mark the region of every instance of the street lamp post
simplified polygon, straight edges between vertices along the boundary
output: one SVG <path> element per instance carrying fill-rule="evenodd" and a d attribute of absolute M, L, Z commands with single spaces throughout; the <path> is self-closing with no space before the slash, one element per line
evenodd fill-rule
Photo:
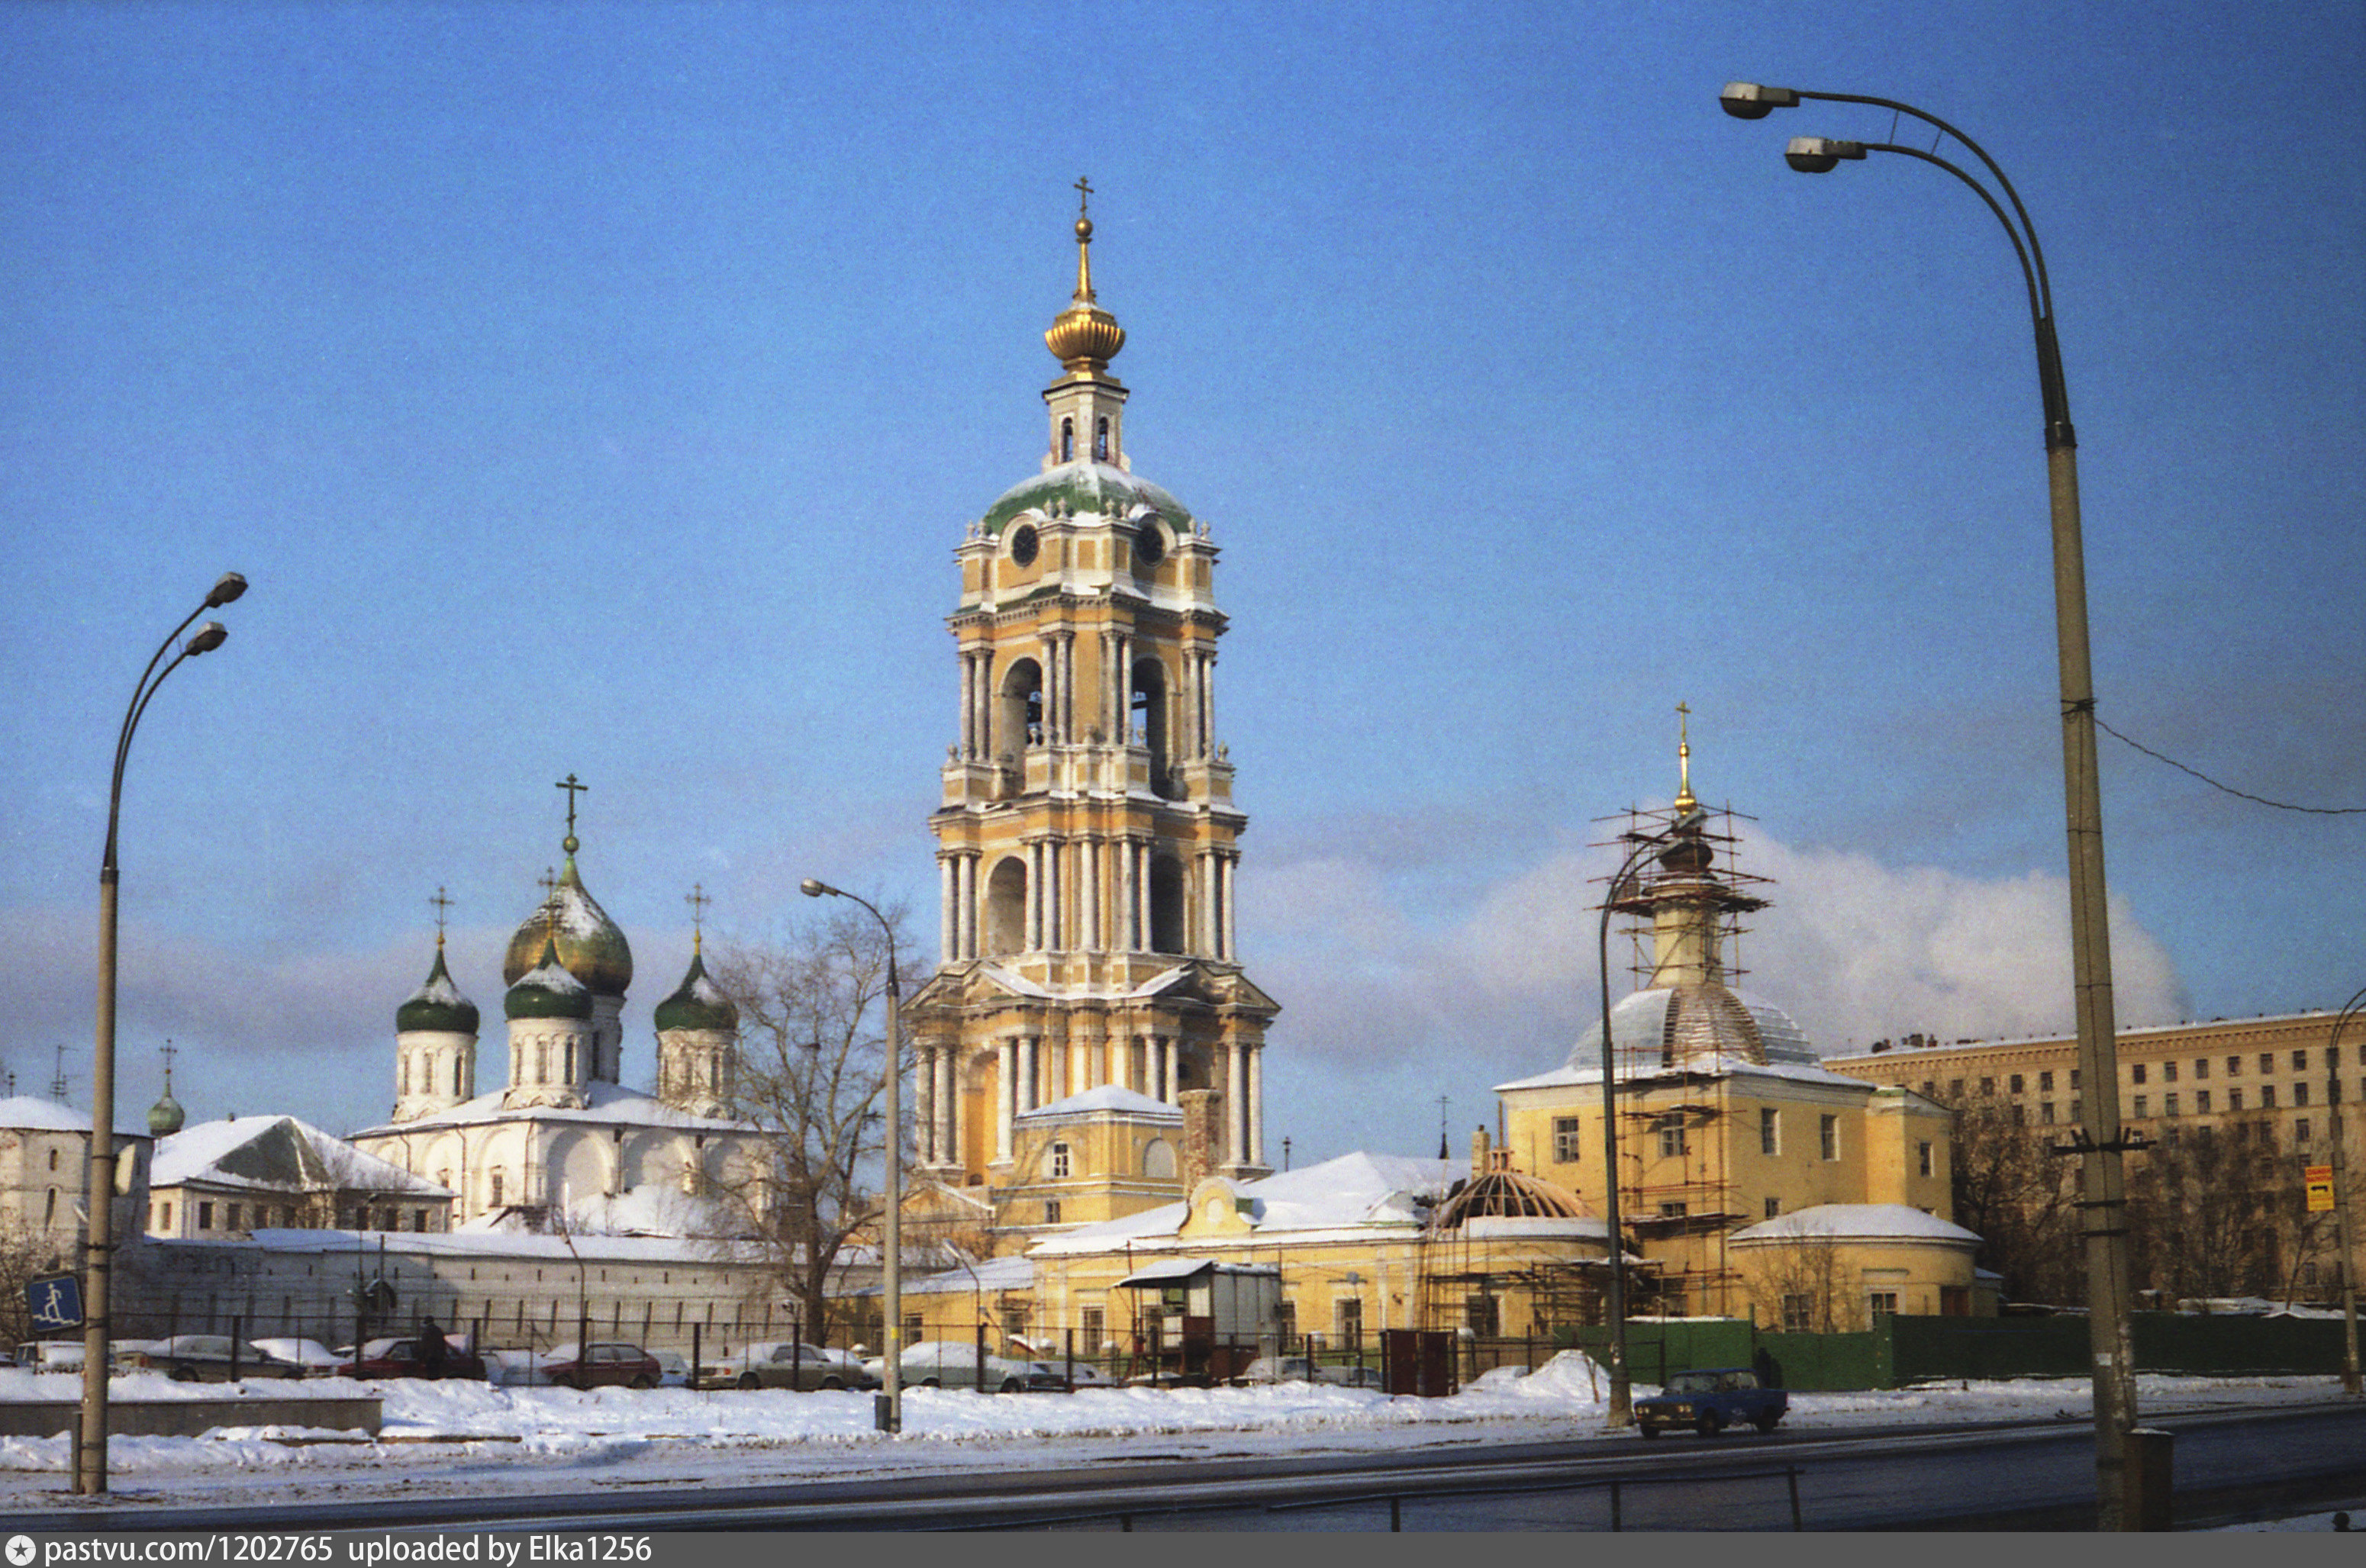
<path fill-rule="evenodd" d="M 2360 990 L 2337 1015 L 2327 1050 L 2328 1086 L 2328 1120 L 2332 1136 L 2332 1171 L 2338 1267 L 2341 1272 L 2345 1329 L 2344 1338 L 2343 1388 L 2346 1394 L 2355 1398 L 2361 1394 L 2360 1363 L 2346 1156 L 2346 1103 L 2339 1092 L 2339 1046 L 2346 1027 L 2366 1011 L 2366 989 Z"/>
<path fill-rule="evenodd" d="M 1673 835 L 1700 824 L 1708 813 L 1696 806 L 1685 812 L 1662 834 L 1628 834 L 1634 846 L 1611 881 L 1600 909 L 1598 927 L 1601 1058 L 1604 1122 L 1606 1224 L 1608 1235 L 1610 1281 L 1606 1311 L 1609 1325 L 1610 1391 L 1606 1424 L 1615 1428 L 1632 1425 L 1631 1385 L 1626 1345 L 1626 1278 L 1618 1179 L 1618 1139 L 1607 942 L 1610 915 L 1642 861 L 1656 850 L 1664 849 Z"/>
<path fill-rule="evenodd" d="M 113 1200 L 117 1181 L 114 1127 L 119 806 L 127 756 L 139 721 L 160 686 L 184 661 L 220 647 L 229 633 L 220 622 L 209 622 L 188 639 L 171 661 L 158 667 L 176 640 L 204 611 L 231 603 L 247 590 L 243 577 L 226 572 L 195 610 L 163 639 L 138 681 L 122 722 L 113 759 L 107 834 L 101 870 L 92 1131 L 86 1165 L 84 1204 L 84 1367 L 74 1478 L 75 1493 L 93 1495 L 107 1491 L 107 1461 Z"/>
<path fill-rule="evenodd" d="M 2018 195 L 1994 159 L 1960 130 L 1923 110 L 1887 98 L 1733 83 L 1724 87 L 1719 102 L 1734 117 L 1752 120 L 1808 99 L 1873 106 L 1922 120 L 1970 151 L 2001 190 L 2011 214 L 1980 179 L 1936 153 L 1898 144 L 1796 138 L 1786 147 L 1786 162 L 1802 173 L 1821 174 L 1876 151 L 1907 156 L 1945 170 L 1978 194 L 2006 230 L 2022 270 L 2032 316 L 2044 412 L 2051 511 L 2077 1032 L 2084 1113 L 2070 1150 L 2080 1156 L 2098 1469 L 2098 1527 L 2106 1530 L 2141 1528 L 2126 1441 L 2136 1417 L 2130 1318 L 2130 1274 L 2123 1154 L 2132 1145 L 2121 1133 L 2104 861 L 2075 442 L 2042 247 Z"/>
<path fill-rule="evenodd" d="M 874 1403 L 875 1428 L 893 1434 L 901 1430 L 900 1212 L 902 1197 L 900 1102 L 901 1050 L 900 1029 L 900 990 L 896 935 L 892 924 L 868 900 L 816 879 L 803 879 L 800 890 L 808 897 L 834 896 L 849 899 L 869 912 L 879 924 L 888 944 L 886 1058 L 884 1080 L 884 1138 L 885 1187 L 883 1246 L 884 1356 L 881 1391 Z"/>

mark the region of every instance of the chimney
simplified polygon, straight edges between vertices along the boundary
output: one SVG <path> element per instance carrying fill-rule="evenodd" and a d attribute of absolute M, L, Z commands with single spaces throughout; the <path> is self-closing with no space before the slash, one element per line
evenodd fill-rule
<path fill-rule="evenodd" d="M 1214 1089 L 1183 1090 L 1177 1096 L 1184 1116 L 1179 1176 L 1186 1197 L 1212 1172 L 1222 1094 Z"/>
<path fill-rule="evenodd" d="M 1475 1127 L 1471 1140 L 1470 1173 L 1473 1180 L 1487 1173 L 1490 1168 L 1489 1155 L 1492 1142 L 1484 1125 Z"/>

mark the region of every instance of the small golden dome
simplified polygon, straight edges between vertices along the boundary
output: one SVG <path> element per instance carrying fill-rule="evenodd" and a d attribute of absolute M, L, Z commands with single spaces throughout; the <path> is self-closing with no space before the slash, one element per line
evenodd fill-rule
<path fill-rule="evenodd" d="M 1075 228 L 1079 249 L 1077 282 L 1071 307 L 1061 314 L 1045 335 L 1046 345 L 1070 372 L 1100 371 L 1122 348 L 1126 335 L 1112 315 L 1096 305 L 1089 270 L 1089 248 L 1093 230 L 1090 221 L 1081 212 Z M 1080 179 L 1079 189 L 1087 189 Z"/>

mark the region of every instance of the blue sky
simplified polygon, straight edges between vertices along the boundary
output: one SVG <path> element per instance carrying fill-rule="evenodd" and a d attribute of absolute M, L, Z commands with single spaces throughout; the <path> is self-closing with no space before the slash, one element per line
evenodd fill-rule
<path fill-rule="evenodd" d="M 2100 712 L 2117 728 L 2249 791 L 2317 805 L 2366 806 L 2366 24 L 2356 6 L 21 6 L 0 10 L 0 498 L 9 593 L 0 624 L 0 932 L 11 953 L 0 1052 L 23 1088 L 45 1089 L 61 1043 L 84 1104 L 108 743 L 141 661 L 224 568 L 250 577 L 225 649 L 177 673 L 140 733 L 124 816 L 123 1101 L 146 1104 L 169 1036 L 193 1114 L 286 1110 L 344 1129 L 390 1104 L 392 1010 L 428 967 L 434 889 L 452 890 L 454 973 L 497 1019 L 500 950 L 558 853 L 565 774 L 587 779 L 582 874 L 636 946 L 627 1066 L 649 1071 L 648 1012 L 686 964 L 693 882 L 718 933 L 758 935 L 797 914 L 805 875 L 908 900 L 934 940 L 929 812 L 959 689 L 944 617 L 963 526 L 1038 462 L 1046 327 L 1071 285 L 1074 179 L 1093 180 L 1099 295 L 1124 325 L 1133 461 L 1211 522 L 1228 611 L 1218 715 L 1249 814 L 1240 934 L 1250 972 L 1278 997 L 1266 1126 L 1301 1161 L 1359 1147 L 1411 1152 L 1493 1112 L 1489 1085 L 1558 1061 L 1591 1004 L 1592 820 L 1673 790 L 1673 705 L 1689 703 L 1702 793 L 1752 815 L 1744 863 L 1781 879 L 1744 949 L 1749 988 L 1792 1010 L 1827 1050 L 1914 1028 L 1964 1036 L 2067 1026 L 2058 734 L 2040 417 L 2020 280 L 1995 221 L 1952 179 L 1897 157 L 1802 178 L 1779 157 L 1789 134 L 1888 138 L 1883 113 L 1824 105 L 1744 125 L 1715 104 L 1729 78 L 1904 98 L 1966 128 L 2013 175 L 2046 247 L 2079 437 Z M 2266 811 L 2104 741 L 2104 806 L 2127 1023 L 2336 1006 L 2361 982 L 2360 818 Z"/>

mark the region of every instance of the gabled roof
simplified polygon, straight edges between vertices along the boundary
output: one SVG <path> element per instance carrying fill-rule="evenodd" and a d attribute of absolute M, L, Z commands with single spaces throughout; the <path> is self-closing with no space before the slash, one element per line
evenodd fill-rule
<path fill-rule="evenodd" d="M 284 1115 L 214 1121 L 197 1125 L 158 1141 L 150 1177 L 152 1190 L 197 1183 L 212 1187 L 287 1194 L 366 1190 L 386 1194 L 451 1198 L 450 1190 L 361 1150 L 297 1118 Z"/>

